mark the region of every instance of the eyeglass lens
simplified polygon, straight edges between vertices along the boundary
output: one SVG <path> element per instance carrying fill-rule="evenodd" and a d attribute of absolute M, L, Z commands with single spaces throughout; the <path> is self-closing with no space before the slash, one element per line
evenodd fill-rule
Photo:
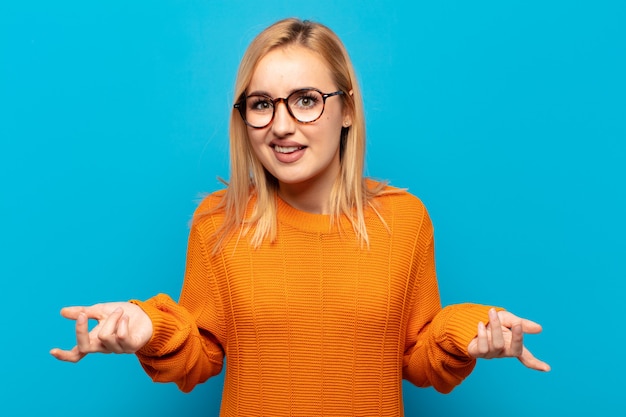
<path fill-rule="evenodd" d="M 276 99 L 263 95 L 251 95 L 245 98 L 245 118 L 248 124 L 254 127 L 263 127 L 269 124 L 272 120 L 274 116 L 275 107 L 278 101 L 285 101 L 289 112 L 297 121 L 304 123 L 315 121 L 320 117 L 324 109 L 324 98 L 321 92 L 313 89 L 297 90 L 291 94 L 285 99 Z"/>

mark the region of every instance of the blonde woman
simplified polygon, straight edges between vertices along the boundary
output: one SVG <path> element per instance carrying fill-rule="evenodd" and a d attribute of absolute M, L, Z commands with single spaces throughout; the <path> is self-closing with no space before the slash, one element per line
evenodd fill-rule
<path fill-rule="evenodd" d="M 228 357 L 221 411 L 224 416 L 269 416 L 306 415 L 333 416 L 402 415 L 401 378 L 423 387 L 430 386 L 447 393 L 472 372 L 477 358 L 517 357 L 528 368 L 545 371 L 550 367 L 532 355 L 523 345 L 523 333 L 540 333 L 541 326 L 498 308 L 473 304 L 441 306 L 434 266 L 433 229 L 424 205 L 412 194 L 363 177 L 365 126 L 361 96 L 349 57 L 340 40 L 329 28 L 317 23 L 288 18 L 269 27 L 255 38 L 244 55 L 238 73 L 230 127 L 231 171 L 226 189 L 206 197 L 196 211 L 190 232 L 185 280 L 178 303 L 162 293 L 148 300 L 63 308 L 62 316 L 76 320 L 77 345 L 71 350 L 52 349 L 52 356 L 73 363 L 94 352 L 135 353 L 146 371 L 157 382 L 175 382 L 183 392 L 221 372 L 224 357 Z M 98 320 L 98 325 L 89 332 L 88 319 Z"/>

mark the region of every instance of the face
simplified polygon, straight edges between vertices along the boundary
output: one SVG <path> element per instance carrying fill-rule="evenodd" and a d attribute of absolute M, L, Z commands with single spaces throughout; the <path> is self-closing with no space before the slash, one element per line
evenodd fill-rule
<path fill-rule="evenodd" d="M 284 102 L 276 103 L 273 121 L 266 127 L 259 129 L 248 127 L 248 135 L 255 154 L 263 165 L 279 181 L 279 189 L 285 191 L 288 187 L 291 192 L 306 188 L 327 189 L 329 193 L 340 170 L 339 150 L 341 130 L 351 124 L 350 116 L 344 113 L 341 96 L 337 95 L 327 98 L 322 116 L 317 121 L 303 125 L 291 117 Z M 258 62 L 247 91 L 247 95 L 264 94 L 273 98 L 286 97 L 294 91 L 305 88 L 315 88 L 325 93 L 331 93 L 339 90 L 322 58 L 308 49 L 298 46 L 290 46 L 273 50 Z"/>

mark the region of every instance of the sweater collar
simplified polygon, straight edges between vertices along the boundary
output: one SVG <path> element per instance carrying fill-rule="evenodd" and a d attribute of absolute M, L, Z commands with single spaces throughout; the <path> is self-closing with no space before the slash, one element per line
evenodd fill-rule
<path fill-rule="evenodd" d="M 302 231 L 314 233 L 332 233 L 338 230 L 337 224 L 331 225 L 331 216 L 327 214 L 319 214 L 311 213 L 299 210 L 290 205 L 277 195 L 277 217 L 279 228 L 281 224 L 287 225 Z M 352 228 L 349 221 L 342 215 L 339 221 L 342 228 Z"/>

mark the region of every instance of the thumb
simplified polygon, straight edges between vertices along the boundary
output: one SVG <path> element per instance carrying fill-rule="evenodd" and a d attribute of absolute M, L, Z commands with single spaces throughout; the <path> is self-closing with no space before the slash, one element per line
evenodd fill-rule
<path fill-rule="evenodd" d="M 73 306 L 69 307 L 63 307 L 60 311 L 61 316 L 68 319 L 74 319 L 74 320 L 78 318 L 79 314 L 85 310 L 85 307 L 79 306 Z"/>
<path fill-rule="evenodd" d="M 510 328 L 517 324 L 521 324 L 524 333 L 536 334 L 542 332 L 542 326 L 539 324 L 531 320 L 519 317 L 510 312 L 506 311 L 499 311 L 498 315 L 503 325 Z"/>
<path fill-rule="evenodd" d="M 62 308 L 60 312 L 61 316 L 65 318 L 70 319 L 76 320 L 82 312 L 89 318 L 94 319 L 98 319 L 102 316 L 102 312 L 98 305 L 92 306 L 71 306 Z"/>
<path fill-rule="evenodd" d="M 524 333 L 535 334 L 541 333 L 542 331 L 542 327 L 540 324 L 533 321 L 527 319 L 523 319 L 522 322 L 522 328 Z"/>

